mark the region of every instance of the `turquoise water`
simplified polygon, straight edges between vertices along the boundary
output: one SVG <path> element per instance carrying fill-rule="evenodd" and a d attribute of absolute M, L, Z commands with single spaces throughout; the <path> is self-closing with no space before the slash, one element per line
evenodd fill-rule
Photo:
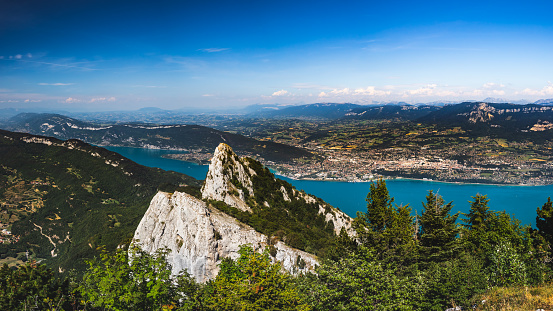
<path fill-rule="evenodd" d="M 553 196 L 553 186 L 503 186 L 472 184 L 445 183 L 429 181 L 400 179 L 387 180 L 387 185 L 391 196 L 395 198 L 396 204 L 408 204 L 420 213 L 425 197 L 429 190 L 433 190 L 443 196 L 447 202 L 453 201 L 455 211 L 468 212 L 470 205 L 468 201 L 477 193 L 488 195 L 490 208 L 494 210 L 505 210 L 508 214 L 513 214 L 524 224 L 535 224 L 536 209 L 544 204 L 549 196 Z M 289 182 L 297 188 L 319 197 L 353 217 L 357 211 L 366 211 L 365 198 L 369 190 L 370 183 L 358 183 L 296 180 L 280 177 Z M 191 176 L 197 179 L 204 179 L 209 167 L 181 161 L 161 158 L 162 154 L 179 153 L 178 151 L 159 150 L 119 147 L 108 147 L 108 149 L 118 153 L 140 164 L 153 167 L 180 172 Z"/>

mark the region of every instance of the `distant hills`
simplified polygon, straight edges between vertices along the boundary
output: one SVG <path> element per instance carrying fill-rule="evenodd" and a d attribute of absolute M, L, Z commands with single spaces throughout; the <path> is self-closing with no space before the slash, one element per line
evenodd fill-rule
<path fill-rule="evenodd" d="M 57 114 L 42 114 L 24 113 L 15 116 L 6 123 L 5 128 L 9 130 L 51 136 L 61 139 L 79 139 L 86 142 L 98 145 L 125 146 L 130 147 L 172 149 L 178 149 L 211 152 L 221 143 L 232 144 L 238 153 L 253 156 L 259 156 L 265 160 L 277 162 L 288 162 L 298 158 L 313 158 L 313 154 L 303 149 L 269 141 L 260 141 L 241 135 L 222 131 L 198 125 L 156 125 L 140 123 L 115 124 L 101 125 L 91 122 L 87 122 Z"/>
<path fill-rule="evenodd" d="M 358 109 L 364 106 L 347 103 L 342 104 L 334 103 L 316 103 L 314 104 L 310 104 L 295 106 L 276 107 L 272 106 L 266 107 L 266 109 L 258 109 L 247 116 L 253 117 L 276 118 L 286 119 L 289 118 L 304 118 L 337 119 L 341 118 L 354 109 Z"/>
<path fill-rule="evenodd" d="M 405 121 L 418 119 L 441 109 L 442 108 L 438 106 L 422 105 L 418 106 L 410 105 L 386 105 L 382 106 L 374 106 L 366 107 L 366 106 L 354 108 L 342 117 L 348 119 L 369 120 L 401 120 Z"/>
<path fill-rule="evenodd" d="M 0 226 L 9 231 L 9 235 L 2 233 L 2 239 L 8 239 L 10 243 L 0 243 L 1 260 L 10 257 L 22 260 L 33 259 L 39 260 L 58 271 L 84 267 L 83 258 L 90 258 L 97 254 L 97 247 L 103 245 L 112 250 L 124 241 L 130 240 L 152 197 L 158 190 L 171 191 L 177 188 L 195 195 L 199 194 L 200 182 L 184 174 L 142 166 L 116 153 L 75 140 L 62 141 L 54 138 L 0 130 Z"/>
<path fill-rule="evenodd" d="M 524 135 L 542 136 L 553 128 L 553 100 L 541 100 L 531 104 L 521 104 L 486 102 L 467 102 L 455 104 L 435 105 L 411 105 L 407 104 L 362 106 L 353 104 L 316 104 L 287 107 L 260 114 L 267 117 L 282 118 L 341 120 L 375 120 L 408 121 L 445 126 L 456 126 L 480 135 L 494 134 L 499 136 L 514 135 L 520 137 Z"/>

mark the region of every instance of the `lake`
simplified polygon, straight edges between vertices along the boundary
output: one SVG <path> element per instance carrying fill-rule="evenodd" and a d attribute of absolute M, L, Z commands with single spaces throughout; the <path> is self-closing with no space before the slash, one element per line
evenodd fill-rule
<path fill-rule="evenodd" d="M 490 200 L 489 205 L 491 209 L 500 211 L 504 210 L 508 213 L 512 214 L 524 224 L 530 224 L 535 225 L 536 209 L 542 206 L 553 193 L 553 185 L 547 186 L 505 186 L 474 184 L 445 183 L 432 181 L 400 179 L 391 179 L 386 181 L 390 195 L 394 197 L 397 204 L 408 204 L 420 214 L 422 209 L 422 203 L 429 190 L 439 193 L 447 202 L 453 201 L 455 211 L 468 212 L 470 205 L 468 201 L 477 193 L 487 195 Z M 279 176 L 280 178 L 289 182 L 297 188 L 321 198 L 327 202 L 354 217 L 357 211 L 366 211 L 366 204 L 365 199 L 371 183 L 361 183 L 295 180 Z M 172 153 L 182 153 L 178 151 L 120 147 L 107 147 L 106 149 L 116 152 L 142 165 L 180 172 L 191 176 L 197 179 L 205 179 L 208 167 L 188 162 L 162 158 L 162 155 Z"/>

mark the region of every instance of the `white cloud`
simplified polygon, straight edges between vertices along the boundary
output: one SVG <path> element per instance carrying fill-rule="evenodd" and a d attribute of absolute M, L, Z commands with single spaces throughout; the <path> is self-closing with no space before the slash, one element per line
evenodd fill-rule
<path fill-rule="evenodd" d="M 377 90 L 376 87 L 372 86 L 369 86 L 363 89 L 363 88 L 356 89 L 354 92 L 355 95 L 372 96 L 381 96 L 390 95 L 391 93 L 391 91 L 387 91 Z"/>
<path fill-rule="evenodd" d="M 550 82 L 548 82 L 548 85 L 544 87 L 540 90 L 538 90 L 527 88 L 520 92 L 519 94 L 527 95 L 540 96 L 548 96 L 553 95 L 553 84 Z"/>
<path fill-rule="evenodd" d="M 66 101 L 63 102 L 68 103 L 75 103 L 80 102 L 80 100 L 70 97 L 64 100 Z"/>
<path fill-rule="evenodd" d="M 330 94 L 335 95 L 349 95 L 350 93 L 350 89 L 348 88 L 345 88 L 341 89 L 335 89 L 331 91 L 330 90 Z"/>
<path fill-rule="evenodd" d="M 27 53 L 27 55 L 25 55 L 29 58 L 32 58 L 33 57 L 31 53 Z"/>
<path fill-rule="evenodd" d="M 408 90 L 407 93 L 411 95 L 416 95 L 429 96 L 436 95 L 434 89 L 438 86 L 435 84 L 429 84 L 425 86 L 417 89 L 412 90 Z"/>
<path fill-rule="evenodd" d="M 112 102 L 116 100 L 116 98 L 114 97 L 108 97 L 110 98 L 102 97 L 98 97 L 96 98 L 92 98 L 90 101 L 90 103 L 98 102 L 109 101 L 107 102 Z"/>
<path fill-rule="evenodd" d="M 38 85 L 45 86 L 65 86 L 72 85 L 75 83 L 38 83 Z"/>
<path fill-rule="evenodd" d="M 27 99 L 23 102 L 27 103 L 32 102 L 32 103 L 41 102 L 42 100 Z"/>
<path fill-rule="evenodd" d="M 22 55 L 20 54 L 18 54 L 13 57 L 16 59 L 21 59 L 22 57 Z"/>
<path fill-rule="evenodd" d="M 204 94 L 201 96 L 206 97 L 212 97 L 216 95 L 211 94 Z"/>
<path fill-rule="evenodd" d="M 289 94 L 289 92 L 285 90 L 279 90 L 281 91 L 277 91 L 272 94 L 272 96 L 284 96 Z"/>

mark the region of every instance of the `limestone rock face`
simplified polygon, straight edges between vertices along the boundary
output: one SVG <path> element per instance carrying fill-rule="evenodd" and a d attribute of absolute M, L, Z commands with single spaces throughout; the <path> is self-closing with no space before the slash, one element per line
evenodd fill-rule
<path fill-rule="evenodd" d="M 252 206 L 257 209 L 272 208 L 283 208 L 289 213 L 294 204 L 303 201 L 316 213 L 323 216 L 326 222 L 332 222 L 335 233 L 339 234 L 343 227 L 350 236 L 356 235 L 352 225 L 352 219 L 344 213 L 315 197 L 297 190 L 287 183 L 276 179 L 272 173 L 255 160 L 238 157 L 227 144 L 220 144 L 214 154 L 203 186 L 201 190 L 203 201 L 185 193 L 176 192 L 172 194 L 160 192 L 153 198 L 149 208 L 140 223 L 135 233 L 134 239 L 143 250 L 152 253 L 161 248 L 169 248 L 171 252 L 168 259 L 175 274 L 185 269 L 200 283 L 213 278 L 217 275 L 222 258 L 229 257 L 235 259 L 239 257 L 238 251 L 241 244 L 249 244 L 254 248 L 264 249 L 267 245 L 269 238 L 208 204 L 209 200 L 222 201 L 228 205 L 246 212 L 252 212 Z M 273 243 L 277 253 L 273 259 L 282 263 L 284 268 L 293 273 L 299 271 L 298 258 L 304 259 L 301 266 L 310 271 L 317 263 L 315 256 L 287 246 L 280 240 Z"/>
<path fill-rule="evenodd" d="M 202 197 L 205 199 L 210 199 L 222 201 L 229 205 L 237 208 L 243 211 L 251 211 L 250 207 L 245 204 L 245 195 L 244 191 L 253 196 L 253 188 L 251 176 L 257 174 L 248 166 L 248 162 L 238 157 L 227 144 L 222 143 L 216 149 L 213 157 L 209 166 L 209 170 L 206 177 L 205 182 L 202 188 Z M 239 189 L 233 182 L 242 184 L 242 189 Z"/>
<path fill-rule="evenodd" d="M 135 233 L 134 240 L 143 250 L 154 253 L 157 249 L 165 247 L 171 250 L 168 259 L 175 275 L 185 268 L 198 282 L 204 282 L 215 277 L 219 270 L 218 266 L 222 258 L 229 257 L 235 259 L 239 257 L 238 251 L 241 244 L 249 244 L 253 247 L 264 249 L 268 241 L 267 236 L 257 232 L 252 228 L 221 212 L 214 208 L 208 206 L 202 201 L 185 193 L 176 192 L 172 194 L 159 192 L 153 199 L 148 210 L 141 221 Z M 277 252 L 274 260 L 280 261 L 285 269 L 291 273 L 295 273 L 301 270 L 297 265 L 298 255 L 305 263 L 305 269 L 312 270 L 317 263 L 315 256 L 299 250 L 291 248 L 279 241 L 274 246 Z"/>
<path fill-rule="evenodd" d="M 251 212 L 251 208 L 246 202 L 246 196 L 254 197 L 254 189 L 252 178 L 259 174 L 264 174 L 264 172 L 257 172 L 253 169 L 249 159 L 239 158 L 228 145 L 222 143 L 216 149 L 212 158 L 202 191 L 202 198 L 222 201 L 229 205 L 237 208 L 243 211 Z M 283 199 L 288 202 L 293 198 L 302 200 L 308 203 L 314 203 L 318 205 L 319 209 L 319 213 L 324 215 L 326 221 L 332 221 L 334 226 L 335 233 L 339 234 L 342 228 L 346 229 L 349 235 L 354 235 L 355 231 L 352 228 L 352 219 L 348 215 L 311 195 L 295 190 L 297 189 L 288 190 L 283 186 L 278 186 L 276 178 L 272 176 L 275 186 L 282 194 Z M 261 205 L 268 207 L 269 202 L 261 202 Z"/>

